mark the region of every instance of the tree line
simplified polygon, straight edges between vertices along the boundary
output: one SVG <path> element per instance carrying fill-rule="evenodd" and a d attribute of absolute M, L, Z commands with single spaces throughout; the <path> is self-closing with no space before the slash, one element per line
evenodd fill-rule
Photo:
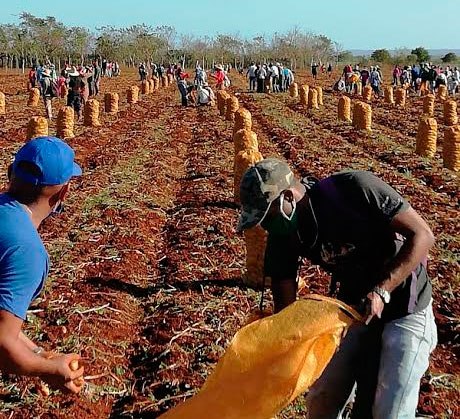
<path fill-rule="evenodd" d="M 397 50 L 392 54 L 386 49 L 376 49 L 371 55 L 371 59 L 378 62 L 383 63 L 403 64 L 404 63 L 423 63 L 430 62 L 432 59 L 427 49 L 423 47 L 417 47 L 417 48 L 410 50 L 402 48 Z M 458 58 L 455 53 L 449 52 L 440 59 L 444 63 L 448 63 L 453 64 L 457 62 Z"/>
<path fill-rule="evenodd" d="M 66 61 L 74 65 L 79 65 L 94 59 L 105 59 L 129 66 L 135 65 L 141 61 L 153 61 L 158 63 L 181 62 L 186 66 L 199 61 L 206 69 L 217 63 L 227 63 L 247 65 L 250 61 L 259 62 L 282 61 L 293 68 L 309 66 L 312 61 L 339 61 L 344 53 L 342 46 L 325 36 L 294 28 L 284 33 L 276 33 L 270 36 L 260 35 L 248 40 L 238 35 L 222 34 L 201 37 L 188 34 L 179 34 L 174 27 L 164 25 L 154 27 L 142 24 L 121 28 L 110 26 L 98 27 L 94 32 L 82 26 L 67 26 L 52 16 L 41 18 L 25 12 L 20 15 L 18 24 L 0 24 L 0 66 L 10 69 L 22 69 L 49 60 L 59 67 Z"/>

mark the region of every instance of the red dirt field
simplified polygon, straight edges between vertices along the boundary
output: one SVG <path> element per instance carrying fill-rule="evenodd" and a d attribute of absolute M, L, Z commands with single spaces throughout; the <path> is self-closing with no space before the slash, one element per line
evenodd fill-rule
<path fill-rule="evenodd" d="M 176 85 L 142 96 L 138 104 L 128 106 L 124 92 L 129 85 L 139 84 L 134 73 L 128 72 L 119 78 L 102 80 L 101 106 L 104 92 L 119 91 L 121 100 L 119 116 L 100 115 L 101 128 L 88 128 L 77 122 L 74 139 L 70 140 L 85 174 L 74 182 L 64 213 L 41 226 L 41 233 L 51 257 L 52 269 L 44 292 L 31 308 L 26 333 L 46 349 L 81 354 L 88 383 L 80 397 L 52 393 L 47 399 L 39 394 L 39 380 L 3 376 L 0 383 L 0 418 L 96 418 L 153 418 L 198 391 L 237 331 L 257 309 L 259 293 L 245 287 L 240 280 L 244 271 L 244 240 L 235 231 L 238 210 L 233 201 L 233 157 L 232 124 L 221 119 L 216 108 L 181 108 Z M 421 99 L 410 98 L 404 110 L 391 108 L 380 100 L 373 100 L 373 133 L 362 133 L 337 120 L 338 95 L 331 91 L 332 80 L 324 78 L 314 82 L 304 73 L 297 77 L 303 82 L 324 86 L 324 106 L 317 111 L 308 111 L 287 95 L 248 95 L 245 79 L 233 73 L 231 90 L 238 95 L 241 104 L 251 111 L 262 155 L 285 157 L 299 175 L 311 174 L 320 177 L 345 168 L 371 170 L 398 189 L 428 221 L 438 239 L 429 259 L 429 270 L 434 286 L 434 307 L 439 330 L 439 343 L 422 384 L 419 413 L 434 418 L 459 418 L 460 352 L 459 253 L 459 182 L 456 174 L 442 168 L 443 111 L 438 102 L 435 114 L 439 124 L 438 153 L 434 159 L 424 159 L 414 154 L 417 125 L 421 112 Z M 0 162 L 6 186 L 6 168 L 25 139 L 27 121 L 34 115 L 44 115 L 44 105 L 29 110 L 24 76 L 0 74 L 0 90 L 6 94 L 7 114 L 0 117 Z M 308 281 L 303 293 L 327 293 L 328 275 L 306 263 L 301 273 Z M 277 417 L 282 418 L 302 418 L 305 411 L 302 396 Z M 55 134 L 55 124 L 51 124 L 50 133 Z"/>

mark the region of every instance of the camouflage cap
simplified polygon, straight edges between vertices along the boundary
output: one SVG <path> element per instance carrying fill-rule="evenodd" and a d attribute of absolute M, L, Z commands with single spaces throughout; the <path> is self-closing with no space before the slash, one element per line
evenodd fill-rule
<path fill-rule="evenodd" d="M 242 210 L 237 229 L 240 232 L 256 225 L 262 221 L 266 214 L 272 202 L 280 195 L 282 191 L 289 188 L 295 184 L 295 177 L 288 164 L 281 160 L 273 158 L 269 158 L 261 161 L 250 167 L 245 173 L 242 178 L 240 186 L 240 198 Z"/>

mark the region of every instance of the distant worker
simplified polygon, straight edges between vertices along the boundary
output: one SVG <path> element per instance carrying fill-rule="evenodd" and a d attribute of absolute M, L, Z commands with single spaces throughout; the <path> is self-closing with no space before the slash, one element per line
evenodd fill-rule
<path fill-rule="evenodd" d="M 376 67 L 371 67 L 370 79 L 369 80 L 371 86 L 375 94 L 378 98 L 380 95 L 380 86 L 382 82 L 380 74 Z"/>
<path fill-rule="evenodd" d="M 260 93 L 264 93 L 265 91 L 265 80 L 267 76 L 267 70 L 266 70 L 264 65 L 258 65 L 257 72 L 256 71 L 257 77 L 257 92 Z"/>
<path fill-rule="evenodd" d="M 41 83 L 40 81 L 41 89 L 41 94 L 43 98 L 44 103 L 47 117 L 50 121 L 52 118 L 52 99 L 57 96 L 57 86 L 55 82 L 51 77 L 51 71 L 47 68 L 42 71 Z"/>
<path fill-rule="evenodd" d="M 257 68 L 257 66 L 253 63 L 252 62 L 248 68 L 247 73 L 246 73 L 249 80 L 249 90 L 250 92 L 254 92 L 256 90 L 257 80 L 256 74 Z"/>
<path fill-rule="evenodd" d="M 395 65 L 393 69 L 393 85 L 396 86 L 397 86 L 401 75 L 401 68 L 398 66 L 400 65 Z"/>
<path fill-rule="evenodd" d="M 209 106 L 210 106 L 214 105 L 215 97 L 213 90 L 210 87 L 207 83 L 205 83 L 198 87 L 197 92 L 197 105 L 204 106 L 208 105 Z"/>
<path fill-rule="evenodd" d="M 361 79 L 362 87 L 364 87 L 366 86 L 370 76 L 370 73 L 367 67 L 365 66 L 361 71 Z"/>
<path fill-rule="evenodd" d="M 270 68 L 270 81 L 271 91 L 275 93 L 279 92 L 279 72 L 278 65 L 276 64 L 272 64 Z"/>
<path fill-rule="evenodd" d="M 82 115 L 81 112 L 81 91 L 82 85 L 80 73 L 76 69 L 75 67 L 71 67 L 70 71 L 67 74 L 69 78 L 69 84 L 68 82 L 69 90 L 67 96 L 67 106 L 71 107 L 73 108 L 78 120 L 80 120 Z"/>
<path fill-rule="evenodd" d="M 181 102 L 182 106 L 187 106 L 188 104 L 188 98 L 190 93 L 193 89 L 193 86 L 189 86 L 187 82 L 188 77 L 190 76 L 184 70 L 179 68 L 177 71 L 176 76 L 178 89 L 180 93 L 181 97 Z"/>
<path fill-rule="evenodd" d="M 223 67 L 220 65 L 216 65 L 215 68 L 215 73 L 214 75 L 210 75 L 216 80 L 216 89 L 219 90 L 223 90 L 224 88 L 224 83 L 226 76 L 224 72 Z"/>
<path fill-rule="evenodd" d="M 297 274 L 302 258 L 306 258 L 332 275 L 330 293 L 349 305 L 366 308 L 365 323 L 357 324 L 349 338 L 344 337 L 348 347 L 343 346 L 332 360 L 330 366 L 307 395 L 310 418 L 336 418 L 347 400 L 357 379 L 356 399 L 353 408 L 353 417 L 378 419 L 401 418 L 414 418 L 417 405 L 420 381 L 429 364 L 429 356 L 436 345 L 437 337 L 432 306 L 432 288 L 426 265 L 428 253 L 434 242 L 433 234 L 425 221 L 397 191 L 370 172 L 360 171 L 344 171 L 320 180 L 309 178 L 298 180 L 285 161 L 269 158 L 257 163 L 246 171 L 241 182 L 240 193 L 242 210 L 238 227 L 239 232 L 259 224 L 268 234 L 265 256 L 265 276 L 270 278 L 275 314 L 297 300 Z"/>
<path fill-rule="evenodd" d="M 36 87 L 37 81 L 37 75 L 36 66 L 33 66 L 29 71 L 28 75 L 28 79 L 29 87 L 32 88 Z"/>
<path fill-rule="evenodd" d="M 51 215 L 60 211 L 69 191 L 69 183 L 72 177 L 81 175 L 81 169 L 74 161 L 74 152 L 65 142 L 53 137 L 41 137 L 26 143 L 17 153 L 9 173 L 9 184 L 8 191 L 0 195 L 0 370 L 4 373 L 39 377 L 55 389 L 65 390 L 77 393 L 81 390 L 83 382 L 77 383 L 83 377 L 83 367 L 73 372 L 68 365 L 73 361 L 78 361 L 79 356 L 75 354 L 60 354 L 47 352 L 27 337 L 21 330 L 26 317 L 30 303 L 38 297 L 44 286 L 49 269 L 49 257 L 37 230 L 43 221 Z"/>
<path fill-rule="evenodd" d="M 317 78 L 318 68 L 318 64 L 315 62 L 313 62 L 311 66 L 311 70 L 313 78 L 315 79 Z"/>

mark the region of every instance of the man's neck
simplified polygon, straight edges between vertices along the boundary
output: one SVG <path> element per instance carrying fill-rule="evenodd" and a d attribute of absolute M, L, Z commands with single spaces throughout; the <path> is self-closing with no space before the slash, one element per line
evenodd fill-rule
<path fill-rule="evenodd" d="M 49 210 L 44 209 L 37 203 L 33 203 L 28 205 L 22 204 L 21 204 L 24 208 L 30 217 L 32 221 L 33 224 L 37 230 L 41 223 L 49 214 Z"/>

